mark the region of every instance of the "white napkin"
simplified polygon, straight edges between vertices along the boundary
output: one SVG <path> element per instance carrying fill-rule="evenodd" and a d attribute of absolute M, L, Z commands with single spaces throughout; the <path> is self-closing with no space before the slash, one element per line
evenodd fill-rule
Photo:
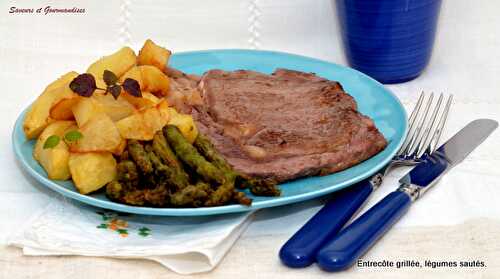
<path fill-rule="evenodd" d="M 216 267 L 226 253 L 245 229 L 250 221 L 252 213 L 228 214 L 215 216 L 195 217 L 173 217 L 130 215 L 72 203 L 65 200 L 54 200 L 40 213 L 30 219 L 20 230 L 9 237 L 8 244 L 22 248 L 25 255 L 39 256 L 66 255 L 97 256 L 119 258 L 129 258 L 153 260 L 180 274 L 189 274 L 209 271 Z"/>

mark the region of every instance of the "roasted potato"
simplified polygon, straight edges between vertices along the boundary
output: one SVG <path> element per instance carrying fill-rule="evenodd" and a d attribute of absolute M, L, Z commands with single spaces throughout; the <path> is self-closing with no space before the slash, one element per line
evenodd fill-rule
<path fill-rule="evenodd" d="M 63 142 L 64 135 L 68 128 L 74 126 L 76 122 L 70 121 L 55 121 L 47 126 L 40 135 L 35 145 L 33 152 L 33 157 L 40 163 L 47 173 L 50 179 L 61 180 L 66 180 L 70 178 L 70 174 L 68 165 L 69 153 L 68 147 L 64 141 Z M 50 148 L 43 148 L 46 141 L 52 135 L 57 135 L 60 139 L 59 143 L 55 146 Z"/>
<path fill-rule="evenodd" d="M 160 130 L 168 123 L 169 117 L 168 106 L 167 102 L 164 100 L 157 105 L 155 107 L 143 110 L 119 121 L 116 124 L 121 136 L 126 139 L 147 140 L 152 140 L 156 132 Z"/>
<path fill-rule="evenodd" d="M 167 101 L 165 99 L 161 99 L 161 101 L 157 104 L 156 108 L 157 108 L 160 114 L 160 116 L 167 124 L 170 117 L 169 105 Z"/>
<path fill-rule="evenodd" d="M 122 90 L 116 100 L 111 94 L 106 94 L 101 90 L 97 90 L 89 97 L 82 97 L 72 91 L 69 87 L 70 82 L 79 74 L 75 72 L 69 72 L 46 87 L 44 91 L 33 104 L 27 114 L 23 124 L 23 128 L 28 139 L 38 138 L 32 155 L 46 171 L 50 179 L 65 180 L 72 178 L 76 188 L 81 194 L 89 194 L 99 189 L 115 179 L 117 175 L 117 163 L 114 156 L 120 156 L 132 142 L 131 139 L 140 140 L 153 140 L 155 134 L 168 124 L 176 126 L 185 138 L 192 144 L 198 135 L 198 131 L 191 116 L 177 113 L 175 109 L 169 108 L 167 99 L 170 89 L 170 79 L 165 73 L 171 52 L 157 45 L 152 40 L 147 40 L 137 56 L 131 48 L 125 47 L 110 55 L 103 57 L 89 66 L 86 72 L 95 77 L 97 88 L 107 88 L 102 76 L 106 69 L 112 72 L 118 77 L 120 85 L 128 78 L 136 80 L 140 86 L 142 97 L 135 97 Z M 43 148 L 49 136 L 57 136 L 51 148 Z M 79 131 L 80 133 L 70 133 L 70 131 Z"/>
<path fill-rule="evenodd" d="M 136 56 L 134 52 L 131 48 L 127 47 L 123 47 L 118 51 L 110 55 L 103 57 L 89 66 L 86 72 L 93 75 L 96 80 L 97 87 L 102 88 L 106 88 L 106 85 L 102 79 L 104 70 L 108 70 L 114 73 L 118 78 L 125 73 L 136 64 Z"/>
<path fill-rule="evenodd" d="M 116 162 L 112 154 L 108 152 L 91 152 L 87 153 L 71 153 L 69 157 L 69 169 L 74 183 L 78 191 L 82 194 L 87 194 L 95 191 L 106 185 L 106 184 L 114 179 L 116 175 Z"/>
<path fill-rule="evenodd" d="M 104 113 L 102 108 L 96 100 L 95 98 L 87 98 L 83 97 L 78 99 L 80 100 L 72 107 L 72 111 L 75 119 L 79 127 L 83 127 L 87 121 L 95 115 L 100 113 Z"/>
<path fill-rule="evenodd" d="M 193 143 L 198 135 L 198 130 L 191 115 L 178 113 L 174 108 L 168 108 L 169 114 L 170 115 L 169 119 L 168 124 L 176 126 L 185 138 L 191 143 Z"/>
<path fill-rule="evenodd" d="M 127 146 L 127 140 L 122 138 L 122 139 L 120 143 L 112 152 L 114 155 L 120 156 L 125 150 Z"/>
<path fill-rule="evenodd" d="M 168 63 L 169 58 L 172 53 L 168 50 L 155 44 L 152 40 L 148 39 L 145 42 L 142 48 L 139 52 L 137 59 L 138 65 L 151 65 L 156 67 L 160 70 L 163 71 Z"/>
<path fill-rule="evenodd" d="M 132 115 L 136 111 L 133 105 L 127 101 L 127 99 L 123 97 L 125 94 L 122 93 L 118 99 L 114 99 L 114 97 L 110 94 L 105 95 L 103 94 L 95 94 L 91 97 L 97 101 L 97 105 L 100 107 L 100 111 L 102 111 L 108 115 L 114 122 L 118 121 L 128 116 Z"/>
<path fill-rule="evenodd" d="M 130 78 L 135 79 L 139 84 L 142 92 L 150 92 L 158 96 L 167 96 L 169 89 L 169 78 L 161 71 L 157 68 L 153 66 L 147 65 L 143 65 L 141 66 L 137 66 L 132 68 L 120 78 L 120 82 L 124 82 L 125 79 Z"/>
<path fill-rule="evenodd" d="M 50 110 L 50 117 L 55 120 L 74 120 L 74 116 L 72 110 L 73 106 L 81 99 L 75 94 L 74 96 L 67 98 L 61 100 L 52 106 Z"/>
<path fill-rule="evenodd" d="M 125 92 L 121 92 L 123 93 L 119 97 L 122 98 L 128 101 L 128 103 L 132 104 L 137 110 L 142 110 L 154 107 L 155 106 L 160 102 L 160 99 L 151 93 L 149 92 L 142 92 L 142 98 L 140 98 L 132 96 Z"/>
<path fill-rule="evenodd" d="M 122 140 L 120 133 L 114 123 L 109 116 L 102 112 L 93 115 L 83 126 L 80 126 L 79 130 L 83 137 L 75 143 L 70 145 L 71 152 L 82 152 L 105 151 L 112 152 L 119 146 Z"/>
<path fill-rule="evenodd" d="M 162 71 L 155 67 L 147 65 L 138 66 L 141 72 L 143 87 L 141 85 L 141 91 L 148 91 L 153 93 L 159 96 L 167 96 L 169 89 L 169 78 Z"/>
<path fill-rule="evenodd" d="M 69 98 L 75 94 L 69 88 L 69 83 L 79 74 L 75 72 L 69 72 L 47 86 L 41 95 L 37 98 L 28 111 L 24 120 L 23 127 L 25 134 L 28 139 L 33 139 L 39 136 L 40 134 L 49 123 L 53 121 L 49 116 L 51 107 L 62 99 Z"/>
<path fill-rule="evenodd" d="M 135 66 L 131 68 L 125 73 L 120 77 L 120 82 L 123 83 L 125 79 L 130 78 L 136 80 L 140 85 L 142 91 L 143 87 L 142 74 L 140 68 L 136 66 Z"/>

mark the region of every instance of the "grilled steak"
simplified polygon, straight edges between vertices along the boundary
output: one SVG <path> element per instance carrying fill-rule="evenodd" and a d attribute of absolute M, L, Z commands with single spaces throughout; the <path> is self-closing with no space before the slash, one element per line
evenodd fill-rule
<path fill-rule="evenodd" d="M 166 67 L 163 72 L 170 77 L 170 89 L 169 93 L 166 97 L 170 105 L 174 106 L 180 112 L 189 114 L 191 111 L 193 105 L 198 104 L 202 104 L 197 87 L 200 77 L 193 75 L 188 75 L 174 68 Z"/>
<path fill-rule="evenodd" d="M 333 173 L 347 168 L 369 158 L 384 149 L 387 142 L 371 120 L 357 111 L 356 103 L 350 95 L 346 94 L 340 84 L 311 74 L 288 70 L 278 69 L 271 75 L 245 70 L 230 72 L 219 70 L 210 70 L 204 74 L 198 84 L 201 100 L 193 108 L 192 113 L 201 132 L 210 138 L 216 148 L 237 171 L 256 177 L 273 178 L 280 182 L 304 176 Z"/>

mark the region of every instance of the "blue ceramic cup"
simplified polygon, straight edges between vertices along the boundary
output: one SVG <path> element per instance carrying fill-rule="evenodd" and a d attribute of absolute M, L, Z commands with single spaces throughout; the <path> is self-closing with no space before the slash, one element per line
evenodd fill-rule
<path fill-rule="evenodd" d="M 419 76 L 430 60 L 436 31 L 437 22 L 441 5 L 441 0 L 336 0 L 338 16 L 347 60 L 352 67 L 374 78 L 383 83 L 398 83 L 411 80 Z"/>

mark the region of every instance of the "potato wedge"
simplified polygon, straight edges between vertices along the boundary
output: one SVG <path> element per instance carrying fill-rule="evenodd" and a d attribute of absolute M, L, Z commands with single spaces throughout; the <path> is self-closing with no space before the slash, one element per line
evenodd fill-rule
<path fill-rule="evenodd" d="M 132 104 L 137 110 L 142 110 L 156 106 L 160 101 L 160 99 L 151 93 L 149 92 L 142 92 L 142 98 L 140 98 L 132 96 L 125 92 L 121 92 L 123 93 L 119 97 L 122 98 L 128 101 L 128 103 Z"/>
<path fill-rule="evenodd" d="M 27 113 L 23 123 L 23 129 L 27 138 L 29 139 L 33 139 L 39 136 L 46 126 L 54 120 L 49 118 L 51 106 L 64 98 L 69 98 L 74 94 L 69 87 L 69 83 L 79 74 L 75 72 L 69 72 L 47 86 L 41 95 L 34 102 Z"/>
<path fill-rule="evenodd" d="M 152 140 L 155 133 L 161 129 L 166 123 L 161 121 L 159 113 L 156 108 L 150 108 L 121 120 L 116 123 L 116 124 L 121 136 L 127 139 L 148 140 Z"/>
<path fill-rule="evenodd" d="M 173 118 L 177 117 L 180 113 L 173 107 L 168 107 L 167 109 L 170 115 L 170 118 L 169 123 L 172 119 Z"/>
<path fill-rule="evenodd" d="M 49 179 L 60 180 L 66 180 L 70 178 L 70 174 L 68 165 L 69 153 L 68 147 L 64 141 L 62 140 L 67 129 L 75 125 L 75 122 L 71 121 L 55 121 L 47 126 L 40 135 L 35 145 L 33 152 L 33 157 L 40 163 L 47 173 Z M 48 137 L 53 135 L 56 135 L 61 139 L 55 147 L 43 149 L 43 146 Z"/>
<path fill-rule="evenodd" d="M 169 125 L 173 125 L 177 127 L 184 137 L 191 143 L 193 143 L 198 135 L 198 130 L 193 119 L 191 115 L 178 113 L 175 109 L 171 108 L 167 108 L 170 114 L 170 118 L 168 122 Z"/>
<path fill-rule="evenodd" d="M 40 163 L 43 167 L 47 173 L 49 179 L 58 180 L 69 180 L 71 177 L 68 166 L 69 155 L 70 153 L 67 146 L 64 142 L 59 143 L 60 148 L 51 149 L 50 151 L 46 152 L 42 152 L 40 155 Z"/>
<path fill-rule="evenodd" d="M 149 65 L 143 65 L 141 66 L 137 66 L 132 68 L 123 75 L 121 77 L 119 81 L 123 83 L 125 79 L 130 78 L 135 79 L 139 84 L 142 92 L 150 92 L 158 96 L 167 96 L 169 89 L 169 78 L 161 71 L 157 68 L 153 66 Z"/>
<path fill-rule="evenodd" d="M 55 121 L 48 125 L 40 135 L 37 140 L 37 141 L 33 150 L 33 156 L 35 160 L 39 161 L 41 152 L 44 151 L 43 146 L 47 138 L 52 135 L 56 135 L 60 137 L 62 139 L 67 128 L 72 126 L 76 122 L 70 121 Z"/>
<path fill-rule="evenodd" d="M 157 104 L 156 108 L 158 109 L 161 118 L 162 118 L 167 124 L 170 118 L 170 109 L 169 104 L 166 99 L 161 99 L 161 101 Z"/>
<path fill-rule="evenodd" d="M 127 146 L 127 140 L 122 138 L 122 139 L 120 143 L 112 152 L 114 155 L 120 156 L 125 150 Z"/>
<path fill-rule="evenodd" d="M 68 85 L 69 88 L 69 83 L 75 78 L 79 75 L 78 74 L 76 71 L 71 71 L 63 75 L 53 82 L 48 85 L 44 91 L 49 91 L 62 86 L 67 85 Z"/>
<path fill-rule="evenodd" d="M 79 127 L 83 127 L 87 122 L 91 118 L 97 114 L 104 112 L 102 106 L 97 102 L 95 98 L 91 98 L 81 97 L 77 103 L 72 107 L 72 111 L 75 119 Z"/>
<path fill-rule="evenodd" d="M 101 188 L 114 179 L 116 175 L 116 161 L 110 152 L 91 152 L 89 153 L 71 153 L 69 157 L 69 169 L 76 188 L 82 194 L 87 194 L 95 191 Z"/>
<path fill-rule="evenodd" d="M 148 91 L 153 93 L 159 96 L 167 96 L 169 89 L 169 79 L 162 71 L 155 67 L 147 65 L 138 66 L 141 72 L 142 82 L 143 87 L 141 87 L 141 91 Z"/>
<path fill-rule="evenodd" d="M 104 70 L 108 70 L 113 72 L 118 78 L 125 73 L 136 64 L 136 56 L 134 52 L 130 47 L 124 47 L 119 50 L 111 55 L 105 56 L 100 59 L 89 66 L 86 72 L 93 75 L 96 80 L 97 87 L 106 88 L 104 81 L 102 79 Z"/>
<path fill-rule="evenodd" d="M 167 108 L 168 106 L 167 102 L 163 100 L 156 106 L 152 108 L 146 109 L 119 121 L 116 124 L 121 136 L 126 139 L 147 140 L 152 140 L 155 133 L 163 128 L 168 123 L 169 115 Z"/>
<path fill-rule="evenodd" d="M 128 116 L 132 115 L 136 111 L 133 105 L 127 101 L 128 100 L 122 96 L 127 94 L 122 93 L 116 101 L 111 94 L 103 95 L 105 94 L 95 94 L 92 96 L 97 102 L 100 107 L 100 111 L 102 111 L 108 115 L 114 122 L 118 121 Z"/>
<path fill-rule="evenodd" d="M 152 40 L 148 39 L 145 42 L 142 48 L 139 52 L 137 59 L 138 65 L 151 65 L 156 67 L 160 70 L 163 71 L 168 63 L 169 58 L 171 54 L 171 51 L 159 46 L 155 44 Z"/>
<path fill-rule="evenodd" d="M 61 100 L 55 104 L 54 104 L 50 110 L 50 117 L 55 120 L 74 120 L 74 117 L 72 109 L 74 105 L 79 102 L 80 98 L 75 94 L 75 95 L 69 98 L 66 98 Z"/>
<path fill-rule="evenodd" d="M 115 125 L 109 116 L 102 112 L 92 116 L 79 130 L 83 136 L 83 137 L 74 144 L 70 144 L 70 152 L 84 152 L 107 151 L 111 152 L 115 150 L 121 142 L 122 140 L 120 133 Z"/>
<path fill-rule="evenodd" d="M 140 85 L 142 90 L 143 87 L 142 74 L 139 67 L 135 66 L 131 68 L 125 73 L 120 77 L 120 83 L 123 83 L 125 79 L 130 78 L 136 80 Z"/>

